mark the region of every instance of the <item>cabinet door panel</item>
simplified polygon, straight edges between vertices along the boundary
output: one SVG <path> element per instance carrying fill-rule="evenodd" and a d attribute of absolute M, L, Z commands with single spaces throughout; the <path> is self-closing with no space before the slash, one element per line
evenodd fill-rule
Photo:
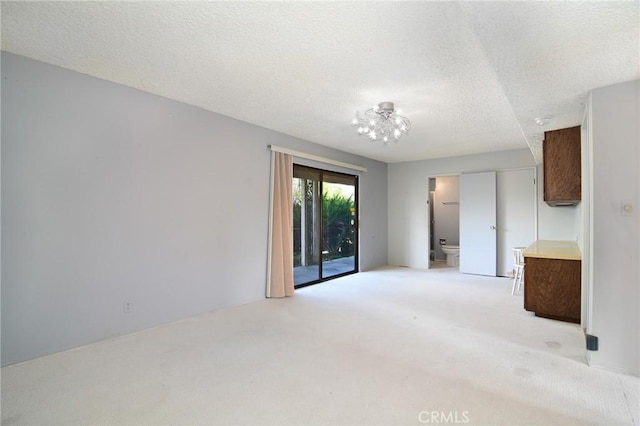
<path fill-rule="evenodd" d="M 567 260 L 525 257 L 525 309 L 534 312 L 537 316 L 579 323 L 580 319 L 581 293 L 580 285 L 581 269 L 581 260 Z"/>
<path fill-rule="evenodd" d="M 560 204 L 575 204 L 581 200 L 581 155 L 580 126 L 546 132 L 543 147 L 544 191 L 544 201 L 553 206 Z"/>

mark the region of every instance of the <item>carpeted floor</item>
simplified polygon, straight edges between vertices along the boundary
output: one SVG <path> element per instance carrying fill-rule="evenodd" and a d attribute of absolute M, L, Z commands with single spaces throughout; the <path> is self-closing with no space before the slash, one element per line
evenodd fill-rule
<path fill-rule="evenodd" d="M 261 301 L 212 313 L 2 369 L 2 425 L 87 424 L 141 424 L 406 425 L 435 424 L 574 425 L 640 425 L 639 407 L 640 379 L 586 366 L 583 333 L 578 325 L 534 317 L 522 309 L 522 296 L 512 296 L 510 279 L 464 275 L 450 268 L 421 271 L 404 268 L 383 268 L 300 289 L 293 298 Z"/>

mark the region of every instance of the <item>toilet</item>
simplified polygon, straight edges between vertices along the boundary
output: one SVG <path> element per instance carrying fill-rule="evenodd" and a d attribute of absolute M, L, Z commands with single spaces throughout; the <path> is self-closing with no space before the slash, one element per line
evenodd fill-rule
<path fill-rule="evenodd" d="M 441 248 L 443 252 L 447 255 L 447 266 L 459 266 L 459 246 L 453 245 L 442 245 Z"/>

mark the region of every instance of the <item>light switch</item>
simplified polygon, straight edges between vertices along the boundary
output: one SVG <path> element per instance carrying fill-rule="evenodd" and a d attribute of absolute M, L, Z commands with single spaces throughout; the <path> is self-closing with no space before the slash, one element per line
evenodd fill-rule
<path fill-rule="evenodd" d="M 624 201 L 624 199 L 621 203 L 621 215 L 624 216 L 631 216 L 633 215 L 634 209 L 633 204 L 629 201 Z"/>

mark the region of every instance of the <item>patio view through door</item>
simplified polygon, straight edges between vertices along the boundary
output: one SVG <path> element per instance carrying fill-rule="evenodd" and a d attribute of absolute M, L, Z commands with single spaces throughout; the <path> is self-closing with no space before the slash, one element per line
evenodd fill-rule
<path fill-rule="evenodd" d="M 294 286 L 300 287 L 321 282 L 336 277 L 357 272 L 358 213 L 357 208 L 357 176 L 322 170 L 294 164 L 293 183 L 293 215 L 294 227 L 293 232 Z"/>

